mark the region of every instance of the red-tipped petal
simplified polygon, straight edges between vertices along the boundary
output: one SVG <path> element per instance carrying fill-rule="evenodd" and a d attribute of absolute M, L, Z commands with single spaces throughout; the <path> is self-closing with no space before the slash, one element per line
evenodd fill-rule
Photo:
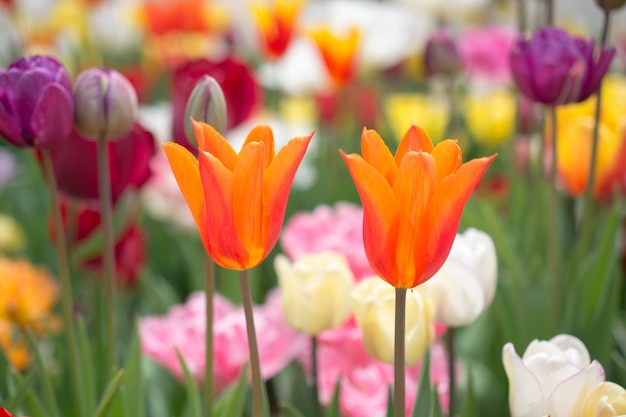
<path fill-rule="evenodd" d="M 232 203 L 233 199 L 233 175 L 220 160 L 208 152 L 199 153 L 200 163 L 200 173 L 204 190 L 206 211 L 206 233 L 207 251 L 217 264 L 225 268 L 241 270 L 247 267 L 248 254 L 247 250 L 241 243 L 234 224 Z"/>
<path fill-rule="evenodd" d="M 198 144 L 199 153 L 208 152 L 220 160 L 227 169 L 232 172 L 236 164 L 237 158 L 237 154 L 228 141 L 210 125 L 192 120 L 192 123 Z"/>
<path fill-rule="evenodd" d="M 347 165 L 360 196 L 364 211 L 364 229 L 363 234 L 365 250 L 371 266 L 381 277 L 392 285 L 397 286 L 398 272 L 395 262 L 395 248 L 397 240 L 398 217 L 399 205 L 391 188 L 384 176 L 377 171 L 360 156 L 355 154 L 348 155 L 340 151 Z"/>
<path fill-rule="evenodd" d="M 266 171 L 263 185 L 264 227 L 264 244 L 267 255 L 275 245 L 278 239 L 284 218 L 288 196 L 294 176 L 310 142 L 315 132 L 311 132 L 309 135 L 295 138 L 289 141 L 278 153 Z"/>
<path fill-rule="evenodd" d="M 264 259 L 263 234 L 263 210 L 262 199 L 264 172 L 264 162 L 265 144 L 261 142 L 250 142 L 243 146 L 233 173 L 233 198 L 237 201 L 232 201 L 233 217 L 235 228 L 243 246 L 247 248 L 249 257 L 247 267 L 254 267 Z"/>
<path fill-rule="evenodd" d="M 403 137 L 396 151 L 395 158 L 397 167 L 399 166 L 405 154 L 410 151 L 420 151 L 430 153 L 433 151 L 433 146 L 432 141 L 424 129 L 413 124 L 407 131 Z"/>
<path fill-rule="evenodd" d="M 172 142 L 169 142 L 162 145 L 164 151 L 182 194 L 189 207 L 200 233 L 203 234 L 200 220 L 201 214 L 204 210 L 204 201 L 205 201 L 203 188 L 201 180 L 198 161 L 187 149 L 180 145 Z"/>
<path fill-rule="evenodd" d="M 375 130 L 368 130 L 364 129 L 361 138 L 361 145 L 363 158 L 367 163 L 371 165 L 386 178 L 391 187 L 396 179 L 398 168 L 393 156 L 381 137 Z"/>

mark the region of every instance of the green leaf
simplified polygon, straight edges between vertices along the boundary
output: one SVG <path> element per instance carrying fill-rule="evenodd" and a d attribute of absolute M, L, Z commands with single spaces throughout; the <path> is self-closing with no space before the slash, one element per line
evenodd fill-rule
<path fill-rule="evenodd" d="M 419 383 L 412 414 L 412 417 L 431 417 L 433 414 L 434 406 L 432 400 L 433 392 L 430 379 L 430 351 L 427 350 L 422 360 L 422 366 L 420 373 Z"/>
<path fill-rule="evenodd" d="M 176 349 L 176 354 L 178 358 L 180 364 L 183 371 L 185 382 L 185 389 L 187 394 L 187 398 L 191 412 L 191 417 L 202 417 L 202 407 L 199 394 L 198 392 L 198 388 L 193 377 L 190 372 L 183 357 L 178 349 Z"/>
<path fill-rule="evenodd" d="M 144 416 L 143 385 L 141 362 L 142 359 L 137 328 L 135 324 L 128 357 L 124 368 L 126 372 L 125 382 L 121 388 L 121 393 L 124 405 L 125 412 L 127 417 Z"/>
<path fill-rule="evenodd" d="M 476 414 L 476 404 L 474 390 L 473 374 L 472 372 L 471 363 L 466 363 L 465 370 L 467 381 L 466 393 L 466 398 L 463 407 L 461 411 L 461 417 L 474 417 Z"/>
<path fill-rule="evenodd" d="M 124 370 L 120 369 L 112 378 L 107 385 L 96 409 L 93 414 L 93 417 L 101 417 L 105 416 L 120 385 L 121 385 L 124 375 Z"/>
<path fill-rule="evenodd" d="M 305 415 L 300 411 L 293 406 L 288 404 L 285 404 L 281 403 L 280 406 L 280 415 L 283 417 L 305 417 Z"/>
<path fill-rule="evenodd" d="M 247 387 L 247 367 L 243 367 L 240 375 L 237 381 L 230 386 L 217 400 L 214 406 L 214 413 L 215 417 L 238 417 L 242 415 L 245 407 Z"/>
<path fill-rule="evenodd" d="M 51 416 L 58 417 L 60 416 L 59 407 L 56 398 L 51 378 L 45 367 L 37 341 L 30 330 L 26 332 L 35 357 L 35 363 L 39 371 L 39 378 L 42 390 L 43 400 L 47 409 Z"/>
<path fill-rule="evenodd" d="M 326 417 L 340 417 L 340 395 L 341 381 L 340 377 L 337 381 L 334 392 L 332 400 L 328 407 L 326 411 Z"/>
<path fill-rule="evenodd" d="M 79 315 L 77 319 L 76 335 L 78 342 L 78 346 L 80 361 L 80 370 L 81 376 L 80 387 L 80 391 L 83 397 L 83 404 L 86 410 L 92 410 L 96 408 L 97 404 L 97 379 L 96 372 L 94 368 L 94 357 L 90 340 L 83 316 Z"/>
<path fill-rule="evenodd" d="M 34 369 L 25 376 L 27 377 L 22 377 L 16 372 L 11 372 L 11 376 L 15 381 L 16 388 L 8 400 L 6 400 L 3 406 L 10 410 L 16 409 L 19 405 L 20 406 L 30 392 L 32 392 L 32 387 L 34 380 L 34 375 L 38 372 Z"/>
<path fill-rule="evenodd" d="M 34 391 L 31 389 L 27 389 L 25 396 L 24 401 L 27 405 L 30 417 L 50 417 L 45 408 L 38 397 L 34 395 Z M 24 387 L 31 384 L 32 382 L 28 382 L 28 380 L 32 379 L 35 371 L 33 371 L 32 374 L 27 375 L 26 379 L 18 373 L 14 371 L 13 376 L 17 383 L 19 387 Z M 9 404 L 6 408 L 9 409 L 16 408 Z"/>

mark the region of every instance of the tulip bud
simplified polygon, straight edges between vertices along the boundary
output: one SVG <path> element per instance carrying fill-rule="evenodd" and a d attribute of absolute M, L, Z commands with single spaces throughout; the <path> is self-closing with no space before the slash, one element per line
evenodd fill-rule
<path fill-rule="evenodd" d="M 595 0 L 595 3 L 601 8 L 609 11 L 612 10 L 618 9 L 625 5 L 626 4 L 626 0 Z"/>
<path fill-rule="evenodd" d="M 24 247 L 24 234 L 22 229 L 18 223 L 12 218 L 4 214 L 0 214 L 0 253 L 16 253 Z"/>
<path fill-rule="evenodd" d="M 204 75 L 197 82 L 188 100 L 185 113 L 185 135 L 188 141 L 195 146 L 197 146 L 193 127 L 190 118 L 192 118 L 196 121 L 207 123 L 213 127 L 222 134 L 225 133 L 227 122 L 227 108 L 224 94 L 218 82 L 212 76 Z"/>
<path fill-rule="evenodd" d="M 75 124 L 78 130 L 85 136 L 93 139 L 114 140 L 120 139 L 128 135 L 133 128 L 136 119 L 138 102 L 136 92 L 128 80 L 121 74 L 114 70 L 94 68 L 82 72 L 77 78 L 74 90 L 75 114 Z"/>
<path fill-rule="evenodd" d="M 437 30 L 427 41 L 424 52 L 424 68 L 428 76 L 439 75 L 451 77 L 458 73 L 461 68 L 461 63 L 459 51 L 454 39 L 446 30 Z"/>
<path fill-rule="evenodd" d="M 356 322 L 362 333 L 363 343 L 366 351 L 377 360 L 390 364 L 394 362 L 395 289 L 391 286 L 377 277 L 372 277 L 359 282 L 352 292 L 353 305 Z M 434 330 L 433 321 L 435 310 L 433 303 L 422 291 L 419 286 L 406 293 L 405 358 L 405 364 L 409 366 L 417 363 L 434 339 Z"/>
<path fill-rule="evenodd" d="M 305 255 L 299 258 L 296 262 L 292 263 L 284 255 L 278 255 L 275 259 L 275 266 L 282 295 L 282 301 L 285 319 L 294 330 L 313 335 L 339 326 L 350 316 L 350 292 L 353 285 L 354 279 L 346 258 L 342 254 L 331 252 L 325 252 L 317 254 Z"/>

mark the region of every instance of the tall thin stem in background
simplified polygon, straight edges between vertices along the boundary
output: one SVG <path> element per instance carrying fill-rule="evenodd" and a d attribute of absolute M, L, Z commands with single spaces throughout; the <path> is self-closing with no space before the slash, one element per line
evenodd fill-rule
<path fill-rule="evenodd" d="M 546 17 L 547 21 L 546 24 L 550 26 L 554 25 L 554 0 L 545 0 L 546 2 Z"/>
<path fill-rule="evenodd" d="M 253 400 L 253 417 L 263 417 L 263 406 L 262 383 L 260 368 L 260 363 L 257 339 L 255 329 L 252 300 L 247 270 L 241 270 L 239 274 L 244 312 L 246 320 L 246 325 L 248 340 L 250 363 L 252 378 Z"/>
<path fill-rule="evenodd" d="M 455 368 L 456 354 L 455 343 L 456 329 L 453 327 L 449 327 L 446 336 L 446 344 L 448 356 L 449 397 L 449 411 L 448 413 L 449 417 L 454 417 L 456 410 L 456 377 Z"/>
<path fill-rule="evenodd" d="M 59 266 L 59 272 L 61 280 L 62 292 L 62 309 L 64 332 L 66 340 L 70 371 L 70 380 L 75 403 L 76 403 L 77 415 L 87 415 L 80 387 L 80 374 L 79 370 L 80 360 L 77 349 L 73 320 L 73 303 L 67 246 L 64 226 L 60 208 L 59 200 L 55 176 L 51 158 L 50 151 L 46 150 L 41 150 L 44 168 L 44 175 L 50 192 L 51 202 L 51 207 L 56 235 L 55 243 L 58 254 Z"/>
<path fill-rule="evenodd" d="M 210 256 L 205 255 L 205 306 L 206 312 L 205 316 L 206 322 L 205 351 L 205 380 L 204 385 L 205 395 L 205 415 L 208 417 L 213 417 L 213 395 L 214 391 L 213 382 L 213 297 L 215 289 L 215 264 Z"/>
<path fill-rule="evenodd" d="M 394 348 L 394 417 L 406 417 L 405 378 L 405 338 L 406 304 L 406 288 L 396 288 L 395 313 Z"/>
<path fill-rule="evenodd" d="M 548 108 L 549 116 L 546 121 L 550 123 L 550 135 L 552 142 L 552 148 L 550 170 L 550 179 L 548 227 L 548 252 L 550 296 L 552 330 L 557 331 L 559 321 L 560 309 L 558 300 L 560 299 L 560 274 L 559 270 L 560 244 L 559 215 L 558 211 L 559 199 L 559 193 L 557 187 L 558 142 L 557 131 L 557 110 L 555 105 Z"/>
<path fill-rule="evenodd" d="M 114 245 L 112 203 L 110 178 L 109 167 L 109 154 L 108 143 L 104 138 L 100 138 L 97 142 L 98 178 L 101 219 L 101 225 L 103 233 L 103 256 L 105 299 L 105 315 L 107 343 L 106 362 L 106 372 L 112 375 L 115 370 L 117 358 L 116 350 L 117 348 L 116 325 L 116 288 L 117 280 L 116 275 Z"/>
<path fill-rule="evenodd" d="M 321 406 L 319 401 L 318 366 L 318 347 L 317 336 L 311 336 L 311 352 L 312 374 L 312 378 L 311 385 L 314 404 L 314 416 L 318 417 L 322 417 L 322 413 Z"/>

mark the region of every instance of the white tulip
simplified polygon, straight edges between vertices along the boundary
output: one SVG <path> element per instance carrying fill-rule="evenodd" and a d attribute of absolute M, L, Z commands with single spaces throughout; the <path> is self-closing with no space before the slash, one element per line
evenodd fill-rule
<path fill-rule="evenodd" d="M 424 285 L 436 306 L 436 321 L 455 327 L 466 325 L 472 323 L 491 303 L 495 293 L 497 281 L 497 260 L 495 247 L 493 241 L 489 235 L 479 230 L 471 228 L 461 234 L 457 234 L 448 257 L 439 271 L 428 281 Z"/>
<path fill-rule="evenodd" d="M 604 381 L 604 370 L 598 361 L 590 362 L 589 354 L 583 343 L 575 337 L 568 335 L 558 335 L 548 341 L 535 340 L 529 344 L 521 359 L 510 342 L 503 347 L 503 363 L 509 382 L 509 404 L 511 417 L 577 417 L 588 393 L 596 386 Z"/>
<path fill-rule="evenodd" d="M 355 281 L 345 256 L 330 251 L 317 254 L 305 255 L 292 264 L 285 255 L 277 255 L 274 263 L 281 291 L 281 296 L 284 314 L 286 321 L 294 330 L 313 335 L 339 326 L 344 323 L 350 314 L 350 293 Z"/>
<path fill-rule="evenodd" d="M 365 349 L 372 357 L 382 362 L 389 363 L 394 363 L 395 305 L 395 288 L 378 277 L 372 277 L 360 281 L 352 292 L 355 321 L 362 332 L 362 338 Z M 406 306 L 405 341 L 405 362 L 407 366 L 417 363 L 434 340 L 434 328 L 433 324 L 434 308 L 432 301 L 418 287 L 407 291 Z"/>

